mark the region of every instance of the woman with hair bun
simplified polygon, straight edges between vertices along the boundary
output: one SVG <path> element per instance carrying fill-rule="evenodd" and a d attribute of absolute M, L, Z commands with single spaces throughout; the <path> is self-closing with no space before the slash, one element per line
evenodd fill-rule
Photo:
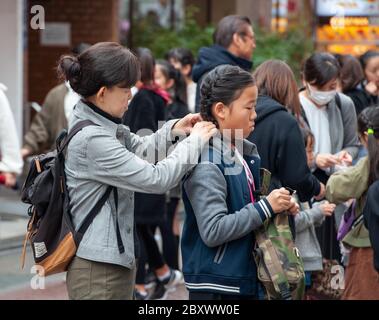
<path fill-rule="evenodd" d="M 90 120 L 94 125 L 87 126 L 75 135 L 68 146 L 65 167 L 69 197 L 69 207 L 74 226 L 77 230 L 94 206 L 104 195 L 109 186 L 113 187 L 112 192 L 84 235 L 76 254 L 68 269 L 67 278 L 67 288 L 70 299 L 132 299 L 135 279 L 135 265 L 134 192 L 163 193 L 177 184 L 187 171 L 193 167 L 205 144 L 216 131 L 215 126 L 208 122 L 200 122 L 200 115 L 191 115 L 182 119 L 169 122 L 152 135 L 141 137 L 131 133 L 129 129 L 122 124 L 121 120 L 128 107 L 128 102 L 131 97 L 131 89 L 140 77 L 140 65 L 137 58 L 127 49 L 116 43 L 104 42 L 93 45 L 77 57 L 63 56 L 60 60 L 58 68 L 59 74 L 69 81 L 71 86 L 83 99 L 75 106 L 69 125 L 69 130 L 83 120 Z M 170 155 L 160 162 L 149 163 L 141 158 L 158 150 L 168 150 L 178 131 L 190 135 L 177 145 Z"/>

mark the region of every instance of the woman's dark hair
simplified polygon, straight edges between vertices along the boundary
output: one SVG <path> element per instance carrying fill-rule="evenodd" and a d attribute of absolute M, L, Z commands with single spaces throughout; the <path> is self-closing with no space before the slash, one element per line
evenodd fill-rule
<path fill-rule="evenodd" d="M 246 27 L 251 26 L 251 21 L 248 17 L 244 16 L 236 15 L 230 15 L 221 19 L 218 24 L 213 36 L 214 43 L 221 46 L 225 48 L 229 47 L 233 40 L 233 35 L 236 33 L 244 37 L 246 31 Z"/>
<path fill-rule="evenodd" d="M 371 50 L 369 50 L 359 57 L 359 60 L 363 69 L 364 70 L 365 70 L 370 59 L 374 58 L 379 56 L 379 52 Z"/>
<path fill-rule="evenodd" d="M 372 134 L 368 134 L 368 144 L 369 166 L 369 186 L 374 182 L 379 179 L 379 106 L 374 107 L 368 107 L 363 110 L 358 117 L 358 131 L 361 136 L 370 129 L 375 132 Z"/>
<path fill-rule="evenodd" d="M 359 83 L 364 80 L 364 73 L 361 65 L 358 59 L 351 55 L 338 55 L 336 57 L 341 67 L 340 72 L 340 80 L 343 93 L 346 92 L 355 88 L 356 88 Z"/>
<path fill-rule="evenodd" d="M 212 122 L 218 126 L 218 124 L 212 113 L 212 106 L 216 103 L 220 102 L 227 106 L 240 97 L 240 96 L 245 88 L 255 85 L 255 81 L 253 76 L 249 72 L 245 71 L 237 66 L 225 65 L 217 67 L 208 73 L 203 80 L 200 89 L 200 110 L 203 120 Z"/>
<path fill-rule="evenodd" d="M 190 50 L 186 48 L 174 48 L 172 49 L 166 53 L 165 58 L 168 62 L 171 58 L 172 59 L 181 63 L 182 65 L 183 66 L 190 65 L 192 70 L 192 68 L 195 62 L 194 56 Z"/>
<path fill-rule="evenodd" d="M 293 72 L 285 62 L 278 60 L 268 60 L 258 67 L 253 74 L 257 84 L 258 90 L 260 95 L 267 95 L 287 108 L 295 115 L 299 117 L 301 109 L 298 93 L 298 87 Z"/>
<path fill-rule="evenodd" d="M 332 54 L 323 52 L 321 53 L 315 53 L 310 56 L 304 63 L 302 69 L 302 76 L 305 81 L 309 83 L 318 87 L 322 87 L 330 81 L 339 78 L 340 74 L 340 66 L 336 58 Z"/>
<path fill-rule="evenodd" d="M 172 79 L 174 80 L 174 95 L 173 99 L 181 102 L 187 105 L 187 92 L 185 80 L 183 76 L 180 71 L 174 68 L 168 61 L 164 60 L 159 60 L 155 63 L 160 69 L 162 73 L 167 80 Z"/>
<path fill-rule="evenodd" d="M 155 62 L 154 58 L 150 49 L 146 48 L 137 48 L 136 50 L 136 54 L 139 60 L 141 68 L 141 79 L 140 79 L 143 84 L 148 85 L 152 84 L 154 81 L 154 74 Z"/>
<path fill-rule="evenodd" d="M 72 89 L 85 98 L 89 97 L 97 93 L 102 86 L 109 87 L 116 86 L 124 88 L 129 88 L 133 86 L 140 77 L 140 66 L 137 57 L 131 53 L 128 49 L 114 42 L 101 42 L 92 46 L 76 57 L 67 55 L 60 58 L 57 70 L 59 76 L 69 82 Z"/>

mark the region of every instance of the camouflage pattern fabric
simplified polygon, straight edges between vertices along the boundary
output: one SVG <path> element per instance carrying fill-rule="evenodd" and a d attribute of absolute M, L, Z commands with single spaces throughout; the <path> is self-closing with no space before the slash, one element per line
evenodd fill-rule
<path fill-rule="evenodd" d="M 258 277 L 266 290 L 268 299 L 282 299 L 289 300 L 293 299 L 299 300 L 303 298 L 305 287 L 305 276 L 303 263 L 298 250 L 294 245 L 288 219 L 288 215 L 284 212 L 275 216 L 275 218 L 267 221 L 263 227 L 255 231 L 256 239 L 256 247 L 254 253 L 258 271 Z"/>

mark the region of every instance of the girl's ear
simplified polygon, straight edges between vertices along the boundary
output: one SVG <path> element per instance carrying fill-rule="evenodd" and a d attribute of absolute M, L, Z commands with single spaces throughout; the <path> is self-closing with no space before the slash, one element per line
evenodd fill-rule
<path fill-rule="evenodd" d="M 190 77 L 191 77 L 191 66 L 190 64 L 186 64 L 188 65 L 184 65 L 182 68 L 182 71 L 185 76 Z"/>
<path fill-rule="evenodd" d="M 175 80 L 173 79 L 168 79 L 166 82 L 166 89 L 171 89 L 175 84 Z"/>
<path fill-rule="evenodd" d="M 220 120 L 223 121 L 224 121 L 226 117 L 225 110 L 225 105 L 221 102 L 217 102 L 213 107 L 213 112 L 214 116 L 218 122 Z"/>

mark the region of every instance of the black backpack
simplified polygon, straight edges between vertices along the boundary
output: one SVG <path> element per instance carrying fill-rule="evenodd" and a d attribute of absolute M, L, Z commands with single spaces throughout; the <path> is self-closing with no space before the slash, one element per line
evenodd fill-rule
<path fill-rule="evenodd" d="M 69 264 L 75 255 L 84 234 L 113 191 L 115 199 L 116 211 L 118 202 L 117 188 L 109 186 L 105 193 L 88 214 L 77 232 L 72 222 L 69 207 L 69 199 L 64 169 L 65 165 L 65 152 L 70 141 L 84 126 L 97 125 L 87 119 L 76 124 L 68 134 L 66 129 L 62 131 L 56 141 L 56 150 L 34 157 L 30 166 L 27 178 L 22 188 L 22 201 L 30 205 L 28 212 L 30 219 L 27 226 L 27 230 L 22 255 L 22 267 L 24 266 L 26 243 L 30 240 L 35 264 L 41 267 L 38 271 L 40 276 L 45 276 L 56 273 L 66 271 Z M 121 254 L 124 250 L 117 219 L 116 224 L 118 246 Z"/>

